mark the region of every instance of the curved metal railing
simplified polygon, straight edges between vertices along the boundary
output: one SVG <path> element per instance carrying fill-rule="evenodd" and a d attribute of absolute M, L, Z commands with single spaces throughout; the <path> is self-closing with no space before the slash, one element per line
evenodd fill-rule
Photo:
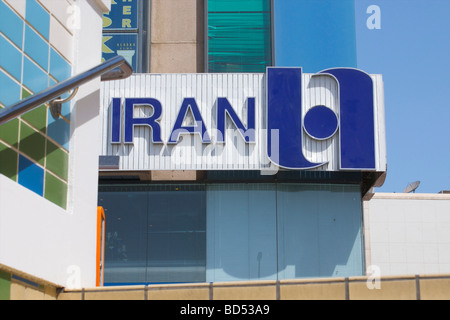
<path fill-rule="evenodd" d="M 133 70 L 123 56 L 116 56 L 87 71 L 72 77 L 16 103 L 13 105 L 0 110 L 0 125 L 5 123 L 45 103 L 50 102 L 50 107 L 53 117 L 59 116 L 62 103 L 66 102 L 76 94 L 78 87 L 100 76 L 102 81 L 107 81 L 123 79 L 128 77 L 132 74 Z M 74 90 L 68 99 L 62 100 L 61 95 L 72 90 Z"/>

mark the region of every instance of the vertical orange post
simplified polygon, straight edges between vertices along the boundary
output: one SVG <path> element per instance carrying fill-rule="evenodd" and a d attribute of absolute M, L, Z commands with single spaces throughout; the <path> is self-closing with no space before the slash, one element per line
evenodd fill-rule
<path fill-rule="evenodd" d="M 97 243 L 96 266 L 96 286 L 100 286 L 103 282 L 104 268 L 104 241 L 105 229 L 104 227 L 105 215 L 103 207 L 97 207 Z"/>

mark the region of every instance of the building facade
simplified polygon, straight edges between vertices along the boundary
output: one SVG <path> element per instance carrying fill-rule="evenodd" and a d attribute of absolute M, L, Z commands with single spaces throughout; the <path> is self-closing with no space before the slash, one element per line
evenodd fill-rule
<path fill-rule="evenodd" d="M 223 299 L 291 299 L 448 298 L 450 229 L 448 195 L 373 195 L 373 187 L 382 186 L 386 172 L 383 76 L 356 69 L 354 1 L 252 0 L 0 0 L 0 110 L 118 55 L 124 56 L 136 73 L 125 80 L 102 82 L 98 79 L 80 87 L 74 98 L 62 106 L 62 117 L 53 118 L 48 103 L 0 126 L 0 299 L 92 299 L 105 298 L 170 299 L 176 298 Z M 383 290 L 371 290 L 372 280 L 391 275 L 382 284 Z"/>
<path fill-rule="evenodd" d="M 209 1 L 151 1 L 144 6 L 138 1 L 113 4 L 111 12 L 105 15 L 103 49 L 104 59 L 128 46 L 130 61 L 138 72 L 127 80 L 105 83 L 102 87 L 102 141 L 100 171 L 99 204 L 104 208 L 106 217 L 105 285 L 252 280 L 270 280 L 315 277 L 360 276 L 365 274 L 362 198 L 385 173 L 384 111 L 382 79 L 380 75 L 368 75 L 356 69 L 353 1 L 326 1 L 327 5 L 310 3 L 306 1 L 287 2 L 263 0 Z M 343 100 L 347 93 L 342 88 L 350 85 L 350 75 L 367 79 L 370 138 L 364 142 L 345 142 L 346 130 L 351 137 Z M 339 131 L 334 123 L 327 132 L 310 132 L 304 126 L 322 110 L 334 122 L 339 117 Z M 356 153 L 368 155 L 373 163 L 345 165 L 346 144 Z M 344 28 L 334 28 L 335 21 L 326 18 L 322 28 L 306 28 L 316 16 L 337 18 Z M 291 94 L 288 88 L 280 94 L 278 84 L 284 81 L 301 93 L 287 102 L 280 99 Z M 283 110 L 284 102 L 302 107 L 299 112 Z M 147 57 L 132 48 L 148 43 Z M 302 136 L 296 137 L 283 129 L 290 126 Z M 294 151 L 289 145 L 290 139 L 303 147 Z M 357 143 L 369 146 L 367 150 L 354 151 Z M 281 136 L 265 140 L 275 128 Z M 295 22 L 300 15 L 305 24 L 299 29 Z M 322 59 L 316 53 L 334 51 Z M 361 129 L 363 124 L 366 115 L 358 114 Z M 130 37 L 121 44 L 120 40 L 125 32 Z M 311 121 L 311 131 L 317 122 Z M 298 121 L 288 122 L 298 116 Z"/>

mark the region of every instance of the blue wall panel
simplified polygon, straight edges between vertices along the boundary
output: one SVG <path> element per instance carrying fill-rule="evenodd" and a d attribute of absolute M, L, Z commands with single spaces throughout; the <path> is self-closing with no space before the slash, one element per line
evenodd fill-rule
<path fill-rule="evenodd" d="M 279 184 L 277 194 L 278 237 L 279 279 L 288 279 L 314 277 L 344 277 L 362 275 L 364 271 L 363 254 L 363 244 L 361 230 L 362 213 L 359 186 L 319 185 L 314 186 L 293 184 Z"/>
<path fill-rule="evenodd" d="M 294 66 L 303 67 L 303 71 L 307 73 L 315 73 L 327 68 L 338 67 L 356 67 L 356 41 L 354 0 L 322 0 L 318 1 L 306 0 L 274 0 L 274 32 L 275 66 Z"/>
<path fill-rule="evenodd" d="M 2 1 L 0 1 L 0 32 L 4 33 L 4 34 L 20 48 L 22 48 L 23 42 L 23 34 L 24 22 Z"/>
<path fill-rule="evenodd" d="M 241 184 L 218 184 L 207 186 L 207 271 L 206 278 L 208 282 L 243 280 L 275 279 L 277 270 L 276 247 L 276 204 L 275 185 L 257 184 L 253 185 Z"/>
<path fill-rule="evenodd" d="M 314 277 L 337 277 L 360 276 L 364 274 L 364 264 L 362 230 L 362 212 L 359 185 L 329 185 L 283 184 L 215 184 L 207 186 L 207 282 L 225 281 L 290 279 Z"/>

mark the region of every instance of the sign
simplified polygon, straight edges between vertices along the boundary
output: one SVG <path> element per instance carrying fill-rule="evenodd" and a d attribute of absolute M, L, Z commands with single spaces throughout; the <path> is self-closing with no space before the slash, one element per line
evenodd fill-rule
<path fill-rule="evenodd" d="M 132 66 L 133 70 L 137 70 L 138 36 L 137 34 L 120 33 L 103 33 L 102 54 L 103 62 L 118 55 L 123 56 L 131 66 Z"/>
<path fill-rule="evenodd" d="M 267 81 L 267 112 L 268 131 L 278 130 L 280 138 L 272 142 L 271 135 L 268 135 L 268 155 L 271 160 L 281 167 L 292 169 L 308 169 L 321 166 L 325 163 L 314 163 L 305 158 L 303 151 L 303 145 L 302 135 L 307 134 L 314 140 L 326 140 L 337 134 L 339 135 L 340 169 L 375 169 L 375 141 L 373 81 L 369 75 L 359 70 L 348 68 L 339 68 L 322 71 L 321 74 L 331 75 L 338 82 L 339 107 L 336 113 L 325 105 L 313 105 L 303 117 L 302 104 L 302 91 L 297 89 L 302 87 L 302 70 L 297 68 L 268 68 Z M 272 147 L 273 143 L 277 144 Z"/>
<path fill-rule="evenodd" d="M 103 13 L 103 30 L 127 30 L 138 29 L 138 0 L 112 0 L 111 5 L 111 9 L 109 13 Z"/>
<path fill-rule="evenodd" d="M 357 69 L 345 68 L 329 69 L 316 74 L 304 74 L 301 68 L 283 68 L 269 67 L 266 74 L 138 74 L 128 81 L 121 80 L 103 84 L 104 100 L 108 103 L 103 106 L 104 117 L 103 132 L 104 138 L 102 154 L 121 157 L 121 170 L 259 170 L 283 168 L 293 170 L 312 170 L 337 171 L 341 170 L 372 171 L 386 171 L 383 87 L 381 76 L 368 74 Z"/>
<path fill-rule="evenodd" d="M 139 24 L 138 17 L 138 0 L 112 0 L 110 13 L 103 13 L 103 35 L 102 56 L 102 60 L 105 61 L 117 55 L 123 56 L 132 67 L 134 71 L 137 71 L 138 43 L 138 36 L 139 32 L 138 28 Z"/>

